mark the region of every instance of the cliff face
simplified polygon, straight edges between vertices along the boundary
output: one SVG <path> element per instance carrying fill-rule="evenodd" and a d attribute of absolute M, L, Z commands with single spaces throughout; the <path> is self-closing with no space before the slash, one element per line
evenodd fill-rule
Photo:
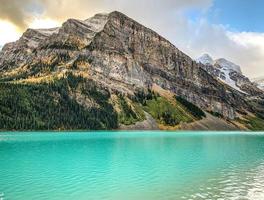
<path fill-rule="evenodd" d="M 71 19 L 64 23 L 60 28 L 41 30 L 29 30 L 23 35 L 19 41 L 5 45 L 3 49 L 0 53 L 0 75 L 3 80 L 9 80 L 30 79 L 38 77 L 55 75 L 62 76 L 67 72 L 71 72 L 82 76 L 91 79 L 99 85 L 111 91 L 131 96 L 139 89 L 149 89 L 157 87 L 183 97 L 205 110 L 217 112 L 230 119 L 234 119 L 238 110 L 243 111 L 250 111 L 252 110 L 245 100 L 245 95 L 227 86 L 216 79 L 206 71 L 203 64 L 199 64 L 194 61 L 161 36 L 119 12 L 113 12 L 109 14 L 99 14 L 89 19 L 83 21 L 79 20 Z"/>

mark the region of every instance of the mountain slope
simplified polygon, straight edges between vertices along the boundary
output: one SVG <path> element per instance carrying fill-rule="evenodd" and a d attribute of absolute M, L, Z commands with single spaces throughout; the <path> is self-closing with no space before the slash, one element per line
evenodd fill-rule
<path fill-rule="evenodd" d="M 161 36 L 119 12 L 114 12 L 107 14 L 98 14 L 86 20 L 69 19 L 61 27 L 53 29 L 36 30 L 28 29 L 17 42 L 6 44 L 0 54 L 0 80 L 5 84 L 34 85 L 50 84 L 63 80 L 69 81 L 69 75 L 86 80 L 85 84 L 77 81 L 75 89 L 65 84 L 68 92 L 59 95 L 59 99 L 65 95 L 73 99 L 82 107 L 80 112 L 89 112 L 92 108 L 97 110 L 94 115 L 106 107 L 99 103 L 95 104 L 98 100 L 92 96 L 93 92 L 86 94 L 82 88 L 88 87 L 91 81 L 99 90 L 103 90 L 109 94 L 106 101 L 110 103 L 108 110 L 112 107 L 118 116 L 114 124 L 129 124 L 144 120 L 144 110 L 148 103 L 161 104 L 166 108 L 160 113 L 156 112 L 151 104 L 148 104 L 152 110 L 147 110 L 160 123 L 166 125 L 176 125 L 185 120 L 189 122 L 198 119 L 179 102 L 172 97 L 177 96 L 183 98 L 202 109 L 214 113 L 218 113 L 225 118 L 233 119 L 241 113 L 255 112 L 254 108 L 247 102 L 244 94 L 227 86 L 207 72 L 204 65 L 194 61 Z M 100 126 L 82 127 L 91 129 L 98 128 L 115 128 L 115 125 L 108 126 L 109 115 L 104 119 L 99 119 Z M 51 91 L 52 96 L 56 95 L 56 91 Z M 64 127 L 55 125 L 54 129 Z M 79 128 L 74 125 L 72 128 Z M 60 120 L 60 116 L 55 120 Z"/>
<path fill-rule="evenodd" d="M 102 88 L 98 88 L 92 80 L 86 80 L 79 77 L 75 77 L 69 74 L 67 77 L 50 83 L 32 84 L 24 84 L 0 83 L 0 128 L 6 130 L 51 130 L 92 129 L 112 129 L 118 127 L 117 120 L 117 115 L 114 111 L 113 106 L 109 103 L 110 93 L 106 90 Z M 76 87 L 82 87 L 79 89 Z"/>

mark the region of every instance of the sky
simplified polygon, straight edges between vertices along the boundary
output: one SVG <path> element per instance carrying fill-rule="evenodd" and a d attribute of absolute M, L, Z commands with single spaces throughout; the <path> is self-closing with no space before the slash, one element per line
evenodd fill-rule
<path fill-rule="evenodd" d="M 49 28 L 59 26 L 65 21 L 70 18 L 85 19 L 90 17 L 97 13 L 108 12 L 117 10 L 125 14 L 157 32 L 172 42 L 178 48 L 190 56 L 194 59 L 205 53 L 210 54 L 214 59 L 223 57 L 241 66 L 243 73 L 250 78 L 264 76 L 264 28 L 263 24 L 264 12 L 264 0 L 132 0 L 37 0 L 0 0 L 0 46 L 18 39 L 27 28 Z"/>

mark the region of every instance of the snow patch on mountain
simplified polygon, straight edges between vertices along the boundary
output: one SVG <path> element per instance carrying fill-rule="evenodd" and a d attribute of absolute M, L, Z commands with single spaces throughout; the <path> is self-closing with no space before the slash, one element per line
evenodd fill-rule
<path fill-rule="evenodd" d="M 208 64 L 213 65 L 214 64 L 214 60 L 213 59 L 210 55 L 206 54 L 204 54 L 196 60 L 197 63 L 201 63 L 207 65 Z"/>
<path fill-rule="evenodd" d="M 230 86 L 235 89 L 238 90 L 238 91 L 243 93 L 246 94 L 246 93 L 239 88 L 236 83 L 236 81 L 235 81 L 230 78 L 230 74 L 232 71 L 230 69 L 226 68 L 221 68 L 220 71 L 221 71 L 223 76 L 224 73 L 224 78 L 222 75 L 222 77 L 218 77 L 219 80 L 223 81 Z"/>
<path fill-rule="evenodd" d="M 256 84 L 256 85 L 258 88 L 264 91 L 264 77 L 259 77 L 251 80 Z"/>
<path fill-rule="evenodd" d="M 197 63 L 201 63 L 205 65 L 213 65 L 219 68 L 223 68 L 227 69 L 231 71 L 235 71 L 241 74 L 242 74 L 242 72 L 240 66 L 235 64 L 234 63 L 223 58 L 221 58 L 214 60 L 211 56 L 207 54 L 203 54 L 202 56 L 197 59 L 196 60 Z"/>
<path fill-rule="evenodd" d="M 217 72 L 218 70 L 217 77 L 217 78 L 231 87 L 239 91 L 239 92 L 246 93 L 240 89 L 237 84 L 235 80 L 231 79 L 230 74 L 231 73 L 236 72 L 242 75 L 241 67 L 223 58 L 218 59 L 214 60 L 210 55 L 206 54 L 205 54 L 203 55 L 197 59 L 196 60 L 197 63 L 200 63 L 206 65 L 211 65 Z"/>
<path fill-rule="evenodd" d="M 222 68 L 224 68 L 238 72 L 238 73 L 242 74 L 242 72 L 240 66 L 237 65 L 223 58 L 221 58 L 214 61 L 215 66 L 216 65 L 218 65 Z"/>
<path fill-rule="evenodd" d="M 262 90 L 264 91 L 264 80 L 262 83 L 258 83 L 257 87 Z"/>

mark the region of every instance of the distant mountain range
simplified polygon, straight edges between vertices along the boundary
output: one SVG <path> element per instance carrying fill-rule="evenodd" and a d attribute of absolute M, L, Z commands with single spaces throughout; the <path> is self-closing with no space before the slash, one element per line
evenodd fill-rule
<path fill-rule="evenodd" d="M 50 29 L 28 29 L 18 41 L 5 45 L 0 53 L 0 128 L 4 130 L 31 130 L 50 129 L 54 130 L 91 129 L 134 129 L 138 127 L 142 129 L 183 129 L 191 124 L 208 120 L 206 128 L 211 130 L 222 129 L 247 129 L 258 130 L 264 128 L 260 125 L 264 116 L 263 102 L 264 96 L 263 92 L 246 77 L 242 75 L 240 67 L 224 59 L 213 60 L 209 55 L 205 55 L 195 61 L 178 49 L 166 39 L 123 14 L 117 11 L 107 14 L 98 14 L 86 20 L 68 19 L 61 27 Z M 210 126 L 211 121 L 221 121 L 222 127 Z"/>
<path fill-rule="evenodd" d="M 241 74 L 242 74 L 242 72 L 240 66 L 237 65 L 223 58 L 218 59 L 214 60 L 213 59 L 210 55 L 207 54 L 203 54 L 203 55 L 196 60 L 196 61 L 205 65 L 214 65 L 218 67 L 220 69 L 224 68 L 224 69 L 232 71 L 235 71 Z"/>
<path fill-rule="evenodd" d="M 246 94 L 253 95 L 253 96 L 262 94 L 262 91 L 259 90 L 254 83 L 250 81 L 250 79 L 243 75 L 240 66 L 237 65 L 223 58 L 218 59 L 214 60 L 213 59 L 210 55 L 206 54 L 204 54 L 196 60 L 197 62 L 202 64 L 204 65 L 204 69 L 216 78 L 221 81 L 240 92 Z"/>
<path fill-rule="evenodd" d="M 262 89 L 264 92 L 264 77 L 260 77 L 253 79 L 253 80 L 255 84 L 256 84 L 258 88 Z"/>

